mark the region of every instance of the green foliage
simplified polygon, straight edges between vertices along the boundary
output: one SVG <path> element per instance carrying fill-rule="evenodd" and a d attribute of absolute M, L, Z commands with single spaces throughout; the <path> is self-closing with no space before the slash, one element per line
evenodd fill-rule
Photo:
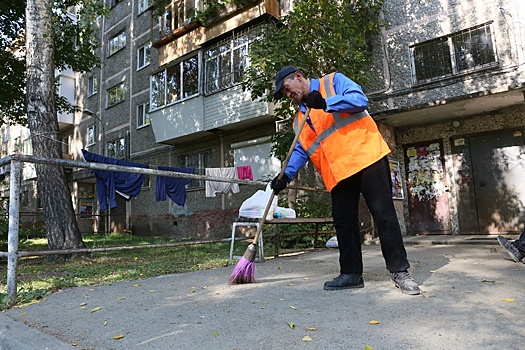
<path fill-rule="evenodd" d="M 379 15 L 384 0 L 353 0 L 349 1 L 329 0 L 299 0 L 289 14 L 282 17 L 280 23 L 269 23 L 266 27 L 262 39 L 252 45 L 250 55 L 251 64 L 245 77 L 245 88 L 252 90 L 252 99 L 262 99 L 273 103 L 273 85 L 276 72 L 286 65 L 293 65 L 299 68 L 309 77 L 319 77 L 334 71 L 341 72 L 359 84 L 365 85 L 371 81 L 369 69 L 373 59 L 368 49 L 370 40 L 378 33 L 382 23 Z M 293 137 L 288 122 L 282 136 L 280 131 L 274 138 L 276 146 L 272 152 L 283 160 Z M 291 101 L 286 99 L 281 101 L 275 112 L 276 117 L 286 121 L 293 117 L 296 110 Z"/>
<path fill-rule="evenodd" d="M 55 55 L 55 69 L 62 70 L 70 68 L 75 71 L 80 72 L 88 71 L 99 63 L 99 59 L 94 50 L 100 46 L 96 35 L 97 25 L 96 17 L 109 14 L 106 6 L 97 0 L 58 0 L 53 2 L 53 20 Z M 14 0 L 3 0 L 0 8 L 0 61 L 4 64 L 0 65 L 0 125 L 5 123 L 18 124 L 26 124 L 25 93 L 26 74 L 25 57 L 25 7 L 26 1 Z M 57 99 L 58 111 L 72 111 L 72 106 L 63 99 Z M 67 8 L 81 4 L 78 20 L 73 16 L 67 14 Z"/>

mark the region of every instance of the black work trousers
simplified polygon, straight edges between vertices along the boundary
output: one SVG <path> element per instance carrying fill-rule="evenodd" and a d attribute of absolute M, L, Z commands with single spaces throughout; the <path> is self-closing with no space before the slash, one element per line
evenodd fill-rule
<path fill-rule="evenodd" d="M 341 274 L 363 273 L 363 268 L 360 229 L 358 217 L 360 193 L 362 193 L 365 200 L 375 222 L 381 246 L 382 253 L 386 263 L 387 270 L 391 272 L 403 271 L 409 269 L 409 264 L 392 198 L 392 187 L 388 160 L 386 156 L 375 163 L 348 178 L 341 181 L 331 190 L 332 200 L 332 212 L 338 243 L 340 255 L 339 259 Z"/>

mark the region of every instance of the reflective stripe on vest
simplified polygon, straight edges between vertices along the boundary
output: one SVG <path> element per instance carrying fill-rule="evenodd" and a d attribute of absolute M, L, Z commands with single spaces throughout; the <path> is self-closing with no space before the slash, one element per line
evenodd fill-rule
<path fill-rule="evenodd" d="M 340 113 L 336 112 L 330 112 L 334 119 L 334 123 L 320 134 L 317 137 L 308 149 L 304 149 L 310 158 L 318 149 L 322 141 L 326 140 L 329 137 L 335 132 L 340 129 L 356 121 L 369 116 L 369 114 L 365 109 L 364 111 L 357 113 L 350 114 L 343 118 Z M 323 78 L 327 97 L 333 96 L 333 85 L 331 81 L 331 77 L 333 77 L 333 73 Z M 293 125 L 294 132 L 297 133 L 298 132 L 299 118 L 295 118 Z"/>

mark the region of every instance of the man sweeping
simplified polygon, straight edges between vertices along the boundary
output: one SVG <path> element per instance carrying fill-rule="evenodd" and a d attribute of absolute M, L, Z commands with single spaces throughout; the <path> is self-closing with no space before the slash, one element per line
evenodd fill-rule
<path fill-rule="evenodd" d="M 274 178 L 271 185 L 275 195 L 282 191 L 309 159 L 321 174 L 324 183 L 332 198 L 332 211 L 339 249 L 340 275 L 324 284 L 324 290 L 335 290 L 364 287 L 362 253 L 358 217 L 358 209 L 360 194 L 364 197 L 375 222 L 381 244 L 382 253 L 394 284 L 405 294 L 416 295 L 421 293 L 418 285 L 408 273 L 409 264 L 392 198 L 389 164 L 386 156 L 391 151 L 378 130 L 376 123 L 366 110 L 368 100 L 359 85 L 341 73 L 335 72 L 318 79 L 309 79 L 296 67 L 286 66 L 277 73 L 274 97 L 279 100 L 284 96 L 293 100 L 301 107 L 293 123 L 295 132 L 308 106 L 311 111 L 287 165 L 282 178 Z"/>

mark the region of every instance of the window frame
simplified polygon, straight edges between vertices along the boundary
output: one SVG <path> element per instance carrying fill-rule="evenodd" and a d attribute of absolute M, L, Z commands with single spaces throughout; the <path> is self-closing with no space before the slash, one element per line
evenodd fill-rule
<path fill-rule="evenodd" d="M 137 3 L 138 12 L 137 14 L 139 15 L 143 13 L 149 9 L 152 5 L 153 1 L 152 0 L 150 4 L 150 0 L 138 0 Z"/>
<path fill-rule="evenodd" d="M 98 76 L 93 75 L 88 78 L 88 97 L 90 97 L 98 93 Z"/>
<path fill-rule="evenodd" d="M 234 35 L 204 50 L 203 55 L 203 95 L 208 95 L 225 90 L 241 83 L 246 68 L 250 66 L 249 55 L 251 44 L 259 39 L 262 33 L 262 26 L 259 25 L 248 29 L 240 33 Z M 241 55 L 234 54 L 240 51 Z M 227 73 L 222 71 L 228 69 Z"/>
<path fill-rule="evenodd" d="M 421 85 L 466 75 L 471 73 L 494 68 L 499 66 L 499 60 L 498 56 L 494 30 L 492 21 L 443 36 L 409 46 L 411 77 L 412 85 Z M 465 68 L 458 68 L 458 46 L 454 39 L 462 35 L 476 36 L 476 32 L 484 30 L 486 44 L 489 49 L 489 53 L 492 57 L 492 61 Z M 419 75 L 425 75 L 424 72 L 418 71 L 418 56 L 422 54 L 416 51 L 430 50 L 426 47 L 431 47 L 431 45 L 445 47 L 440 51 L 435 51 L 431 52 L 437 57 L 436 60 L 442 60 L 447 59 L 443 64 L 436 68 L 437 71 L 442 70 L 442 74 L 436 74 L 420 78 Z M 472 46 L 480 44 L 476 41 Z M 429 58 L 423 57 L 422 61 Z"/>
<path fill-rule="evenodd" d="M 126 47 L 127 39 L 126 31 L 122 30 L 108 41 L 108 57 L 112 56 L 122 50 Z"/>
<path fill-rule="evenodd" d="M 150 102 L 148 101 L 137 106 L 137 129 L 140 129 L 149 126 L 151 123 L 151 119 L 149 115 L 150 107 L 149 109 Z"/>
<path fill-rule="evenodd" d="M 183 168 L 194 168 L 195 170 L 194 174 L 201 175 L 205 175 L 205 169 L 210 167 L 211 163 L 211 157 L 213 151 L 209 150 L 202 151 L 180 155 L 179 158 L 179 162 Z M 193 179 L 190 183 L 186 185 L 186 190 L 202 190 L 205 186 L 205 180 L 199 179 Z M 197 157 L 196 161 L 190 159 L 190 157 Z"/>
<path fill-rule="evenodd" d="M 194 97 L 200 95 L 201 75 L 200 69 L 201 65 L 201 52 L 187 56 L 160 70 L 150 76 L 150 112 Z M 178 77 L 177 81 L 173 80 L 169 83 L 170 76 L 168 72 L 177 72 Z M 186 62 L 194 61 L 196 65 L 191 65 L 192 70 L 186 69 Z M 196 78 L 196 83 L 195 81 L 188 83 L 188 77 Z M 186 93 L 188 87 L 193 87 Z M 170 94 L 170 91 L 175 91 L 175 94 Z M 187 71 L 194 74 L 187 75 Z"/>
<path fill-rule="evenodd" d="M 138 71 L 151 64 L 151 43 L 147 43 L 149 44 L 144 45 L 137 49 L 137 68 L 136 70 Z M 140 64 L 141 60 L 144 61 L 142 65 Z M 142 54 L 141 50 L 143 50 Z"/>
<path fill-rule="evenodd" d="M 117 84 L 106 90 L 106 109 L 110 108 L 121 103 L 125 101 L 126 89 L 125 82 L 119 82 L 121 83 Z M 110 104 L 111 100 L 111 91 L 113 91 L 114 89 L 116 94 L 115 97 L 116 99 L 114 103 Z M 119 99 L 118 100 L 119 96 L 123 97 Z M 119 92 L 121 88 L 121 93 L 119 93 Z"/>
<path fill-rule="evenodd" d="M 124 160 L 125 158 L 126 160 L 126 137 L 122 137 L 105 143 L 105 152 L 106 156 L 111 158 Z M 114 151 L 112 148 L 110 147 L 114 147 Z"/>
<path fill-rule="evenodd" d="M 90 146 L 95 145 L 97 140 L 96 139 L 97 129 L 96 124 L 95 124 L 88 126 L 86 130 L 86 146 Z"/>

